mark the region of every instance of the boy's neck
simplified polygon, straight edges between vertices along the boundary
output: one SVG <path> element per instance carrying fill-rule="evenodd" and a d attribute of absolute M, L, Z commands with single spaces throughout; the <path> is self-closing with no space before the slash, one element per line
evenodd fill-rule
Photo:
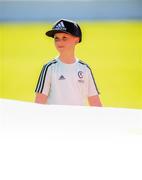
<path fill-rule="evenodd" d="M 59 58 L 63 63 L 70 64 L 74 63 L 76 60 L 75 55 L 73 54 L 60 54 Z"/>

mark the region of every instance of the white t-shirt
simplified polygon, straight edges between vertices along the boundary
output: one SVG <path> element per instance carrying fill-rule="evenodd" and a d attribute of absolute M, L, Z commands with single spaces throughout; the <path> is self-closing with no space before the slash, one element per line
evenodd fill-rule
<path fill-rule="evenodd" d="M 85 105 L 86 103 L 87 98 L 90 96 L 98 95 L 99 94 L 93 75 L 91 70 L 89 66 L 83 62 L 77 59 L 76 59 L 75 63 L 70 64 L 66 64 L 62 62 L 59 58 L 56 58 L 43 66 L 42 70 L 39 77 L 35 92 L 40 93 L 41 93 L 48 96 L 48 100 L 47 104 L 69 105 Z"/>

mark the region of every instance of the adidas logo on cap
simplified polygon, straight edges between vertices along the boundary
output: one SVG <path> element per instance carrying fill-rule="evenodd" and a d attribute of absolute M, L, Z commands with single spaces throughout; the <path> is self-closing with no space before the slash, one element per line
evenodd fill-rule
<path fill-rule="evenodd" d="M 63 21 L 60 21 L 54 28 L 54 30 L 62 30 L 66 31 L 65 25 L 64 25 Z"/>

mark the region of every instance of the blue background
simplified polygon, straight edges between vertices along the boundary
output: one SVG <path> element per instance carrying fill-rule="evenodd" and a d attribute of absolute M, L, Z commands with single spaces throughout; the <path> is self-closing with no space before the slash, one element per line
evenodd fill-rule
<path fill-rule="evenodd" d="M 82 1 L 60 1 L 62 0 L 54 1 L 49 1 L 45 0 L 47 1 L 0 1 L 0 21 L 9 21 L 7 22 L 20 21 L 54 21 L 58 19 L 59 18 L 65 18 L 79 20 L 113 20 L 138 20 L 142 19 L 142 1 L 140 0 L 123 0 L 125 1 L 117 0 L 104 0 Z"/>

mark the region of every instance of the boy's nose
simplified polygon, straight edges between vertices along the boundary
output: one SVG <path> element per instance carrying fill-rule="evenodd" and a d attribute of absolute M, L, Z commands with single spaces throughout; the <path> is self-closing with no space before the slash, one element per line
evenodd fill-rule
<path fill-rule="evenodd" d="M 56 43 L 61 45 L 62 44 L 65 42 L 61 39 L 56 42 Z"/>

